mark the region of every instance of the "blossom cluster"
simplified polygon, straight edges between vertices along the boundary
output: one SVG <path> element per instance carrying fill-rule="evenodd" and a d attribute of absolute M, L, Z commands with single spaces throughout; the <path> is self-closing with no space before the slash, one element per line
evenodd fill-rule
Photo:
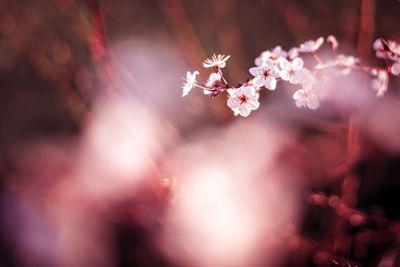
<path fill-rule="evenodd" d="M 288 50 L 284 50 L 280 45 L 270 50 L 263 51 L 254 61 L 255 65 L 248 70 L 252 77 L 245 82 L 237 86 L 230 85 L 224 77 L 222 70 L 230 56 L 220 55 L 214 55 L 203 63 L 203 68 L 212 68 L 216 70 L 210 74 L 208 80 L 204 83 L 198 83 L 196 79 L 199 71 L 187 72 L 182 95 L 186 96 L 195 87 L 202 89 L 205 95 L 215 97 L 224 92 L 228 94 L 227 105 L 233 111 L 235 116 L 240 115 L 246 118 L 253 111 L 259 108 L 260 104 L 259 99 L 260 93 L 264 88 L 271 91 L 276 90 L 279 82 L 286 82 L 298 87 L 293 94 L 293 98 L 297 107 L 305 107 L 316 110 L 320 105 L 321 95 L 318 91 L 318 81 L 322 74 L 328 73 L 334 75 L 345 76 L 356 70 L 364 72 L 372 77 L 371 86 L 377 92 L 377 96 L 383 96 L 388 87 L 389 74 L 400 76 L 400 45 L 393 41 L 380 38 L 375 41 L 373 47 L 378 58 L 385 59 L 388 68 L 370 67 L 361 65 L 360 59 L 352 56 L 336 53 L 339 43 L 335 37 L 331 35 L 326 38 L 320 37 L 315 40 L 309 40 Z M 325 42 L 329 45 L 333 55 L 331 59 L 322 61 L 317 52 Z M 315 63 L 308 67 L 305 63 L 304 53 L 314 57 Z"/>

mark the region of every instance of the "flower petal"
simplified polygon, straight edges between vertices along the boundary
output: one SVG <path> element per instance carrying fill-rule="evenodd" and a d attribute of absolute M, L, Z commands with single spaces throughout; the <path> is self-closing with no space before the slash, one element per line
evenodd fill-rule
<path fill-rule="evenodd" d="M 267 77 L 265 80 L 265 87 L 270 90 L 274 90 L 276 89 L 277 81 L 274 77 Z"/>
<path fill-rule="evenodd" d="M 250 110 L 255 110 L 259 108 L 260 104 L 258 100 L 249 100 L 248 102 L 248 106 L 252 109 Z"/>
<path fill-rule="evenodd" d="M 291 59 L 293 59 L 297 57 L 298 57 L 299 53 L 298 48 L 294 47 L 295 48 L 291 48 L 288 53 L 288 57 Z"/>
<path fill-rule="evenodd" d="M 253 67 L 249 69 L 249 71 L 251 75 L 256 76 L 260 75 L 262 70 L 262 67 Z"/>
<path fill-rule="evenodd" d="M 239 112 L 241 116 L 245 117 L 249 116 L 249 115 L 251 112 L 251 108 L 247 105 L 241 105 L 239 108 Z"/>
<path fill-rule="evenodd" d="M 300 99 L 304 98 L 305 93 L 303 89 L 300 89 L 296 91 L 293 95 L 293 99 L 297 100 Z"/>
<path fill-rule="evenodd" d="M 230 109 L 235 109 L 239 107 L 240 105 L 240 101 L 235 97 L 230 97 L 227 102 L 228 107 L 232 108 Z"/>
<path fill-rule="evenodd" d="M 305 104 L 305 99 L 303 98 L 299 98 L 301 99 L 297 99 L 296 102 L 296 106 L 299 108 L 305 106 L 306 102 Z"/>
<path fill-rule="evenodd" d="M 307 105 L 309 108 L 314 110 L 318 108 L 320 104 L 319 105 L 319 101 L 316 95 L 312 94 L 314 95 L 311 95 L 307 102 Z"/>
<path fill-rule="evenodd" d="M 280 76 L 279 73 L 280 72 L 278 67 L 277 66 L 273 66 L 270 70 L 269 72 L 271 76 L 276 77 L 274 78 L 278 78 Z"/>
<path fill-rule="evenodd" d="M 290 62 L 284 58 L 280 57 L 282 58 L 279 58 L 279 64 L 281 69 L 284 70 L 290 70 L 291 66 Z"/>
<path fill-rule="evenodd" d="M 300 58 L 295 58 L 292 62 L 291 66 L 293 71 L 298 71 L 302 68 L 304 63 L 302 59 Z"/>
<path fill-rule="evenodd" d="M 211 73 L 206 84 L 207 87 L 212 87 L 214 83 L 214 82 L 222 80 L 221 79 L 221 74 L 217 72 L 215 73 Z"/>
<path fill-rule="evenodd" d="M 256 89 L 252 86 L 244 86 L 246 87 L 242 87 L 241 89 L 244 95 L 249 98 L 253 98 L 256 94 Z"/>
<path fill-rule="evenodd" d="M 272 60 L 269 58 L 265 60 L 262 65 L 264 68 L 268 70 L 272 68 L 274 64 Z"/>
<path fill-rule="evenodd" d="M 383 50 L 384 48 L 384 46 L 381 38 L 379 38 L 375 40 L 373 44 L 373 46 L 374 50 Z"/>
<path fill-rule="evenodd" d="M 190 80 L 192 76 L 190 72 L 188 71 L 187 70 L 186 76 L 186 80 L 189 81 Z"/>
<path fill-rule="evenodd" d="M 181 97 L 183 97 L 187 95 L 188 95 L 192 88 L 193 87 L 189 86 L 189 84 L 185 84 L 182 88 L 182 90 L 183 88 Z"/>
<path fill-rule="evenodd" d="M 399 76 L 400 74 L 400 63 L 398 62 L 394 63 L 391 67 L 391 73 L 394 75 Z"/>
<path fill-rule="evenodd" d="M 320 46 L 324 43 L 324 38 L 323 37 L 319 37 L 315 42 L 316 50 L 318 50 Z"/>
<path fill-rule="evenodd" d="M 263 62 L 263 61 L 261 57 L 257 57 L 254 62 L 256 66 L 260 66 Z"/>
<path fill-rule="evenodd" d="M 238 89 L 234 88 L 236 89 L 232 88 L 228 88 L 230 89 L 227 89 L 228 94 L 231 96 L 236 96 L 238 92 Z"/>
<path fill-rule="evenodd" d="M 265 81 L 264 78 L 265 77 L 259 76 L 255 77 L 253 80 L 253 84 L 258 87 L 264 86 Z"/>
<path fill-rule="evenodd" d="M 288 81 L 290 79 L 290 75 L 289 71 L 285 70 L 281 70 L 279 74 L 282 79 L 286 81 Z"/>
<path fill-rule="evenodd" d="M 289 83 L 294 84 L 299 84 L 300 82 L 299 77 L 298 79 L 298 75 L 295 74 L 291 76 L 289 80 Z"/>

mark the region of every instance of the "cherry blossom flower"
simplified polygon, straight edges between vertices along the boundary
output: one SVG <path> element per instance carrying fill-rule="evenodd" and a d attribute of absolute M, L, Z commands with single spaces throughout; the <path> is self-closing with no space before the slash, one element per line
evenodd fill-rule
<path fill-rule="evenodd" d="M 267 59 L 261 66 L 255 67 L 250 68 L 249 71 L 254 77 L 253 81 L 254 85 L 261 87 L 264 86 L 268 89 L 271 90 L 275 90 L 276 88 L 277 82 L 276 78 L 279 77 L 279 70 L 277 66 L 275 65 L 271 59 Z"/>
<path fill-rule="evenodd" d="M 388 40 L 387 43 L 389 50 L 393 53 L 397 55 L 400 55 L 400 44 L 394 41 L 390 40 Z"/>
<path fill-rule="evenodd" d="M 390 59 L 394 61 L 398 61 L 400 58 L 400 44 L 394 41 L 390 40 L 385 40 L 382 38 L 378 38 L 378 39 L 374 41 L 373 46 L 374 50 L 376 50 L 376 55 L 378 58 L 389 59 Z"/>
<path fill-rule="evenodd" d="M 348 75 L 356 64 L 358 64 L 360 60 L 358 58 L 341 54 L 336 57 L 335 61 L 337 68 L 341 69 L 340 70 L 340 74 L 343 75 Z"/>
<path fill-rule="evenodd" d="M 400 76 L 400 62 L 397 62 L 393 64 L 390 69 L 391 73 L 396 76 Z"/>
<path fill-rule="evenodd" d="M 287 57 L 292 60 L 298 57 L 299 55 L 299 51 L 297 47 L 293 47 L 295 48 L 291 48 L 288 52 L 288 56 Z"/>
<path fill-rule="evenodd" d="M 229 89 L 228 92 L 230 96 L 227 101 L 227 105 L 234 111 L 235 116 L 240 115 L 246 118 L 250 114 L 252 110 L 257 110 L 260 105 L 259 100 L 259 95 L 255 87 L 251 85 L 244 85 L 236 89 Z"/>
<path fill-rule="evenodd" d="M 352 67 L 358 63 L 359 63 L 360 60 L 357 58 L 352 56 L 348 56 L 343 54 L 340 54 L 336 57 L 335 62 L 336 60 L 336 64 L 342 65 L 348 67 Z"/>
<path fill-rule="evenodd" d="M 304 61 L 300 58 L 295 58 L 294 60 L 290 61 L 284 58 L 279 58 L 279 64 L 281 68 L 281 70 L 279 74 L 282 79 L 286 81 L 288 81 L 293 84 L 298 84 L 301 82 L 298 74 L 299 72 L 303 67 Z"/>
<path fill-rule="evenodd" d="M 265 51 L 263 51 L 260 55 L 260 56 L 255 59 L 255 62 L 254 60 L 256 66 L 260 66 L 266 61 L 270 59 L 273 59 L 275 56 L 271 51 L 267 50 Z"/>
<path fill-rule="evenodd" d="M 381 38 L 376 39 L 373 44 L 373 48 L 376 52 L 376 56 L 377 58 L 381 58 L 385 59 L 390 57 L 391 52 L 388 49 L 388 47 L 385 40 Z"/>
<path fill-rule="evenodd" d="M 208 89 L 203 89 L 203 93 L 206 95 L 213 96 L 219 95 L 218 94 L 220 90 L 223 86 L 221 82 L 221 79 L 222 77 L 220 73 L 216 72 L 217 73 L 211 73 L 205 85 L 207 88 Z"/>
<path fill-rule="evenodd" d="M 378 39 L 374 41 L 373 46 L 373 48 L 376 52 L 376 57 L 379 58 L 388 58 L 389 56 L 389 55 L 388 51 L 385 51 L 385 49 L 384 40 L 382 38 L 378 38 Z"/>
<path fill-rule="evenodd" d="M 276 46 L 272 51 L 272 55 L 276 57 L 274 58 L 277 59 L 281 57 L 289 59 L 293 59 L 297 57 L 298 55 L 298 50 L 296 47 L 292 48 L 288 51 L 284 50 L 281 46 Z"/>
<path fill-rule="evenodd" d="M 190 73 L 188 70 L 187 72 L 185 82 L 182 87 L 183 90 L 182 94 L 182 98 L 183 97 L 189 94 L 190 91 L 195 87 L 196 83 L 196 76 L 200 73 L 197 71 L 192 72 L 194 73 Z"/>
<path fill-rule="evenodd" d="M 265 62 L 268 60 L 272 60 L 274 62 L 278 60 L 278 59 L 282 57 L 284 58 L 291 59 L 291 60 L 297 57 L 298 57 L 298 50 L 296 47 L 292 48 L 288 51 L 284 50 L 281 46 L 276 46 L 272 51 L 268 50 L 265 51 L 260 54 L 260 56 L 255 59 L 255 64 L 256 66 L 260 66 Z"/>
<path fill-rule="evenodd" d="M 320 37 L 316 40 L 311 40 L 307 41 L 300 45 L 299 50 L 299 52 L 308 53 L 313 53 L 317 51 L 321 46 L 324 42 L 324 38 L 322 37 Z"/>
<path fill-rule="evenodd" d="M 349 74 L 353 69 L 360 61 L 358 58 L 352 56 L 348 56 L 343 54 L 339 54 L 335 59 L 326 61 L 327 62 L 317 64 L 313 69 L 320 70 L 330 69 L 334 72 L 332 73 L 345 76 Z"/>
<path fill-rule="evenodd" d="M 226 62 L 230 57 L 230 55 L 227 56 L 223 55 L 217 55 L 213 54 L 211 58 L 212 59 L 206 59 L 203 64 L 204 67 L 206 68 L 215 67 L 219 68 L 223 68 L 226 66 Z"/>
<path fill-rule="evenodd" d="M 280 46 L 276 46 L 272 51 L 272 53 L 275 57 L 280 58 L 278 57 L 282 57 L 286 58 L 288 56 L 288 52 L 281 48 L 283 47 Z"/>
<path fill-rule="evenodd" d="M 388 87 L 388 79 L 389 81 L 388 72 L 385 70 L 377 70 L 371 73 L 375 76 L 377 76 L 371 82 L 371 86 L 376 92 L 377 90 L 377 95 L 378 97 L 382 97 L 386 92 Z"/>
<path fill-rule="evenodd" d="M 296 102 L 296 106 L 300 108 L 301 107 L 307 107 L 314 110 L 318 108 L 320 104 L 319 102 L 319 98 L 318 97 L 313 91 L 312 83 L 305 83 L 302 88 L 298 90 L 293 94 L 293 98 Z"/>
<path fill-rule="evenodd" d="M 296 73 L 296 78 L 300 84 L 304 84 L 308 83 L 313 84 L 315 83 L 315 79 L 314 75 L 306 68 L 304 67 Z"/>
<path fill-rule="evenodd" d="M 215 83 L 221 80 L 221 74 L 217 72 L 215 73 L 211 73 L 205 85 L 208 87 L 213 87 Z"/>
<path fill-rule="evenodd" d="M 382 38 L 379 38 L 375 40 L 373 44 L 373 49 L 376 50 L 383 50 L 384 48 L 383 42 Z"/>

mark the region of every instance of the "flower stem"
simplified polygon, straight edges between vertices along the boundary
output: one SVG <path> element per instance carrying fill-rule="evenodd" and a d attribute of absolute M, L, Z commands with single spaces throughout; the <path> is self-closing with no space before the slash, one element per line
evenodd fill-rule
<path fill-rule="evenodd" d="M 218 72 L 221 76 L 222 79 L 227 86 L 228 84 L 225 78 L 224 77 L 221 69 L 217 67 Z"/>

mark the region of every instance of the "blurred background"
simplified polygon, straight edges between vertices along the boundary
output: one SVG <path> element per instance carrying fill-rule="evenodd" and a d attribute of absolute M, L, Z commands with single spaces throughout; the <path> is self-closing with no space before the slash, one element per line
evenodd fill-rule
<path fill-rule="evenodd" d="M 198 89 L 183 99 L 181 87 L 186 71 L 200 70 L 200 80 L 206 80 L 209 73 L 200 69 L 204 60 L 214 53 L 231 55 L 223 72 L 232 85 L 250 78 L 248 70 L 262 51 L 280 45 L 287 50 L 305 41 L 332 34 L 338 38 L 341 52 L 359 57 L 365 65 L 386 66 L 375 57 L 371 44 L 379 37 L 400 41 L 400 3 L 396 0 L 217 0 L 192 1 L 186 0 L 0 0 L 0 266 L 43 267 L 191 266 L 200 267 L 225 266 L 368 266 L 391 267 L 400 266 L 400 117 L 399 80 L 391 76 L 387 95 L 377 100 L 366 75 L 354 74 L 334 84 L 334 96 L 325 100 L 317 111 L 295 108 L 292 97 L 295 87 L 281 87 L 260 97 L 261 107 L 247 118 L 234 117 L 223 95 L 211 100 Z M 320 57 L 327 60 L 330 50 L 325 46 Z"/>

